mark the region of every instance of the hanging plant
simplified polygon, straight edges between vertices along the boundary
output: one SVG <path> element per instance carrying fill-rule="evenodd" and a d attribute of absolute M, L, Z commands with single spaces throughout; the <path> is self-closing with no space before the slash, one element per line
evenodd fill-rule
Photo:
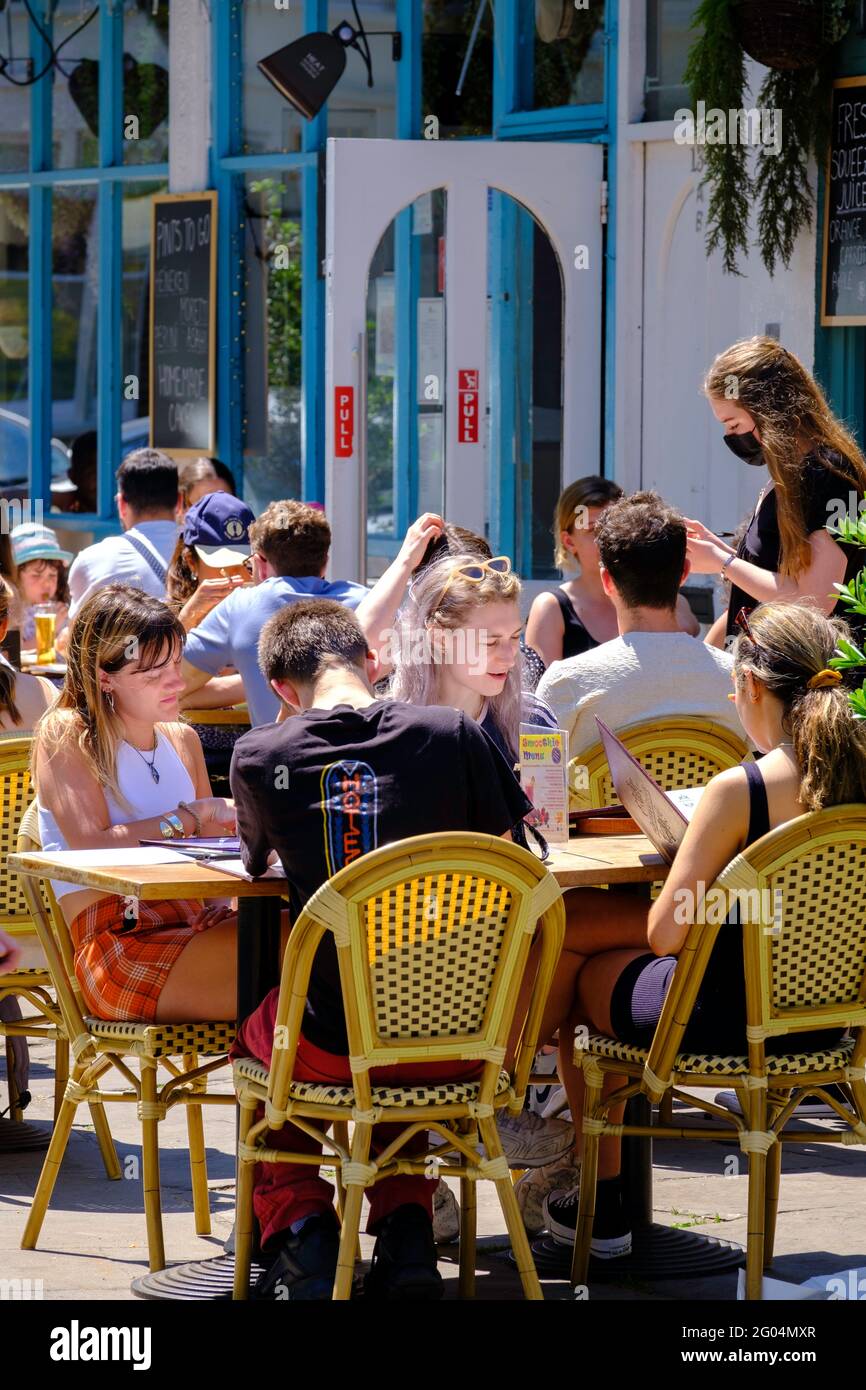
<path fill-rule="evenodd" d="M 853 0 L 702 0 L 692 24 L 699 34 L 689 54 L 685 77 L 691 93 L 693 111 L 746 111 L 746 55 L 769 67 L 754 106 L 761 129 L 753 168 L 748 141 L 729 137 L 704 143 L 705 170 L 703 182 L 710 187 L 706 245 L 708 253 L 721 248 L 726 273 L 738 274 L 738 258 L 748 253 L 749 212 L 752 202 L 757 206 L 757 244 L 764 264 L 772 275 L 779 261 L 788 267 L 799 232 L 811 224 L 814 195 L 808 179 L 809 157 L 823 158 L 829 140 L 833 47 L 850 28 Z"/>

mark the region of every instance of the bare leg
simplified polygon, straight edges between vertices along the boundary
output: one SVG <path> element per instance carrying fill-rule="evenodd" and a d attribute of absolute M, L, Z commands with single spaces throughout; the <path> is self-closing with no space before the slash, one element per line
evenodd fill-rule
<path fill-rule="evenodd" d="M 237 1009 L 237 917 L 230 917 L 205 931 L 194 935 L 170 971 L 159 997 L 156 1014 L 158 1022 L 234 1021 Z M 290 929 L 288 912 L 282 914 L 280 954 L 281 960 Z"/>
<path fill-rule="evenodd" d="M 566 929 L 563 949 L 549 993 L 539 1033 L 539 1043 L 547 1043 L 567 1020 L 573 1009 L 578 978 L 590 957 L 628 947 L 648 951 L 647 934 L 648 899 L 628 892 L 587 888 L 566 893 Z M 519 1021 L 525 1014 L 534 984 L 540 948 L 535 944 L 530 955 L 515 1016 Z M 511 1066 L 519 1035 L 516 1029 L 510 1039 L 505 1066 Z"/>

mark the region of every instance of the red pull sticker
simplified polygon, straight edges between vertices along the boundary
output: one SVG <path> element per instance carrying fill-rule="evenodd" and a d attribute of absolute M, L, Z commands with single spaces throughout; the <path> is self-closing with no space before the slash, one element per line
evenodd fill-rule
<path fill-rule="evenodd" d="M 478 392 L 479 374 L 478 370 L 458 369 L 458 442 L 476 444 L 479 439 L 479 396 Z"/>
<path fill-rule="evenodd" d="M 354 435 L 354 386 L 334 387 L 335 429 L 335 456 L 339 458 L 347 458 L 352 456 Z"/>

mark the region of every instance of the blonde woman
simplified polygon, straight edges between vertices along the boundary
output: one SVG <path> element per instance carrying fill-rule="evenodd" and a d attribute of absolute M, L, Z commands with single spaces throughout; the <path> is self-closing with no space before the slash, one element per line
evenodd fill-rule
<path fill-rule="evenodd" d="M 866 460 L 851 433 L 835 418 L 817 382 L 796 357 L 774 339 L 760 336 L 734 343 L 714 360 L 703 387 L 715 419 L 724 427 L 724 442 L 738 459 L 769 472 L 744 535 L 735 549 L 696 521 L 689 521 L 689 559 L 693 573 L 719 574 L 732 584 L 726 614 L 713 625 L 706 639 L 719 647 L 735 636 L 735 619 L 740 610 L 779 600 L 813 602 L 824 614 L 843 614 L 834 586 L 851 580 L 862 565 L 856 549 L 840 545 L 825 528 L 855 503 L 854 512 L 866 493 Z M 863 627 L 863 620 L 854 620 L 855 640 Z"/>
<path fill-rule="evenodd" d="M 838 673 L 828 667 L 846 627 L 807 606 L 772 603 L 741 617 L 742 629 L 734 647 L 733 675 L 737 712 L 751 744 L 762 755 L 754 762 L 720 773 L 709 782 L 691 820 L 659 898 L 648 911 L 645 903 L 622 892 L 587 889 L 570 896 L 575 932 L 609 924 L 616 932 L 644 920 L 647 946 L 607 951 L 590 957 L 578 972 L 572 1024 L 578 1021 L 627 1042 L 649 1047 L 690 926 L 678 904 L 701 901 L 704 889 L 736 854 L 770 831 L 803 813 L 845 803 L 866 801 L 866 723 L 856 719 Z M 716 941 L 683 1042 L 683 1051 L 743 1054 L 746 1049 L 745 991 L 742 944 L 744 927 L 738 922 L 724 925 Z M 621 1201 L 619 1139 L 610 1136 L 601 1142 L 593 1252 L 609 1259 L 629 1252 L 631 1238 Z M 544 1203 L 546 1223 L 555 1240 L 573 1246 L 578 1190 L 551 1192 Z M 766 1039 L 767 1052 L 795 1052 L 800 1042 L 810 1050 L 835 1045 L 841 1034 L 833 1029 Z M 583 1102 L 582 1078 L 564 1048 L 560 1055 L 571 1106 L 579 1128 Z M 607 1078 L 606 1092 L 624 1083 L 624 1078 Z M 622 1114 L 615 1106 L 608 1117 L 617 1124 Z"/>
<path fill-rule="evenodd" d="M 164 603 L 129 586 L 116 584 L 101 588 L 82 605 L 71 626 L 66 677 L 59 699 L 38 725 L 32 755 L 43 850 L 137 847 L 141 840 L 233 833 L 236 820 L 231 802 L 212 796 L 196 731 L 178 722 L 184 630 Z M 235 917 L 227 905 L 183 900 L 129 904 L 117 896 L 55 882 L 54 889 L 73 939 L 75 971 L 89 1009 L 100 1018 L 147 1021 L 228 1020 L 235 1017 Z"/>

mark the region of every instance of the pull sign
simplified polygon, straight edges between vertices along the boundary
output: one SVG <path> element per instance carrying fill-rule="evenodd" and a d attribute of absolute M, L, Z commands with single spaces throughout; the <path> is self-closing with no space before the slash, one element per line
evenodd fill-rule
<path fill-rule="evenodd" d="M 458 443 L 477 444 L 479 439 L 478 370 L 458 370 Z"/>
<path fill-rule="evenodd" d="M 334 387 L 335 429 L 335 456 L 339 458 L 350 458 L 353 453 L 354 425 L 354 386 Z"/>

